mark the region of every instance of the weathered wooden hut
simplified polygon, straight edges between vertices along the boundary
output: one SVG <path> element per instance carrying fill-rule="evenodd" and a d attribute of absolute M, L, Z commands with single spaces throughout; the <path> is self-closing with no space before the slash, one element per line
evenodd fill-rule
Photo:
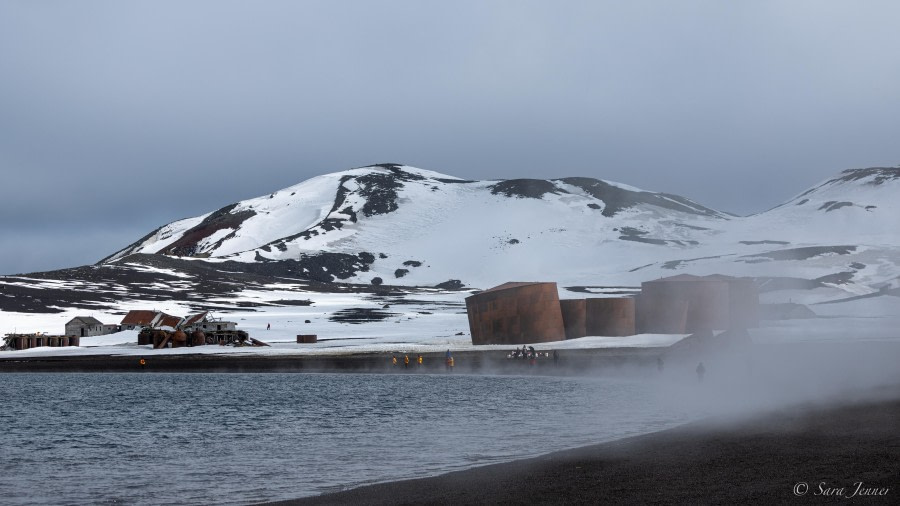
<path fill-rule="evenodd" d="M 82 337 L 104 335 L 119 331 L 119 326 L 112 324 L 104 324 L 94 317 L 86 316 L 79 316 L 74 318 L 65 324 L 65 334 Z"/>

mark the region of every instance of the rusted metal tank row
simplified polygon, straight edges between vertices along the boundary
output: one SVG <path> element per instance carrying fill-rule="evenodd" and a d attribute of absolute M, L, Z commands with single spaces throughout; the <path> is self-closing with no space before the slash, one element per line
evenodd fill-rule
<path fill-rule="evenodd" d="M 641 293 L 637 297 L 597 298 L 559 300 L 556 283 L 507 283 L 465 298 L 473 344 L 520 344 L 557 341 L 587 336 L 629 336 L 638 333 L 658 333 L 681 334 L 707 330 L 721 330 L 758 327 L 759 292 L 751 278 L 736 278 L 718 275 L 704 276 L 681 275 L 642 283 Z"/>
<path fill-rule="evenodd" d="M 38 347 L 58 347 L 79 346 L 80 336 L 67 336 L 36 334 L 11 334 L 6 336 L 11 348 L 15 350 L 23 350 Z"/>

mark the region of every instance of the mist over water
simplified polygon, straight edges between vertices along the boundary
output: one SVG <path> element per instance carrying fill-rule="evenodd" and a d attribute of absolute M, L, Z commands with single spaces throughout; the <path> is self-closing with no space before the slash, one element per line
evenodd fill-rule
<path fill-rule="evenodd" d="M 0 397 L 6 400 L 0 423 L 5 428 L 0 479 L 0 498 L 11 504 L 80 504 L 110 502 L 129 504 L 238 504 L 311 495 L 367 483 L 438 474 L 668 428 L 692 419 L 696 415 L 667 399 L 655 380 L 614 378 L 439 375 L 276 374 L 8 374 L 0 384 Z"/>
<path fill-rule="evenodd" d="M 697 419 L 727 424 L 788 407 L 836 404 L 900 396 L 900 341 L 845 341 L 810 343 L 728 343 L 660 349 L 661 367 L 645 359 L 578 373 L 563 366 L 553 370 L 562 375 L 298 374 L 4 374 L 0 383 L 4 443 L 0 448 L 0 497 L 8 504 L 80 504 L 110 502 L 126 504 L 243 504 L 313 495 L 371 483 L 433 475 L 666 429 Z M 706 369 L 702 381 L 695 369 L 701 361 Z"/>

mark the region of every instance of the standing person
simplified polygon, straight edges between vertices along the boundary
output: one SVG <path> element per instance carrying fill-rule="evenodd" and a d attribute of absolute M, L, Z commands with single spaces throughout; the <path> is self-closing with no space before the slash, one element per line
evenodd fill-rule
<path fill-rule="evenodd" d="M 418 366 L 422 366 L 423 364 L 423 358 L 421 354 L 420 353 L 417 357 L 417 364 Z"/>
<path fill-rule="evenodd" d="M 702 382 L 704 377 L 705 372 L 705 368 L 702 362 L 701 361 L 696 369 L 697 376 L 699 381 Z"/>
<path fill-rule="evenodd" d="M 452 356 L 448 359 L 448 363 L 449 369 L 452 373 L 455 363 L 454 358 Z"/>
<path fill-rule="evenodd" d="M 267 330 L 270 330 L 271 326 L 271 324 L 269 323 L 267 323 Z"/>
<path fill-rule="evenodd" d="M 397 360 L 396 356 L 392 355 L 392 366 L 396 366 L 397 364 Z"/>
<path fill-rule="evenodd" d="M 409 357 L 407 353 L 404 357 L 404 367 L 408 369 L 409 363 Z"/>

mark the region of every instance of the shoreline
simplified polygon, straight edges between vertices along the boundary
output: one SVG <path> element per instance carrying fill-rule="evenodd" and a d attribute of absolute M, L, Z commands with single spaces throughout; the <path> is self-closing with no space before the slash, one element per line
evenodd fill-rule
<path fill-rule="evenodd" d="M 430 477 L 368 485 L 338 492 L 264 504 L 283 506 L 358 504 L 589 504 L 606 503 L 637 504 L 782 503 L 793 502 L 853 502 L 868 504 L 896 504 L 900 495 L 900 397 L 895 386 L 889 389 L 887 400 L 860 400 L 833 405 L 807 404 L 785 407 L 740 421 L 721 417 L 687 424 L 671 429 L 500 464 L 494 464 Z"/>
<path fill-rule="evenodd" d="M 614 370 L 627 366 L 635 366 L 640 368 L 655 367 L 657 357 L 666 353 L 667 348 L 599 348 L 591 349 L 559 350 L 559 361 L 544 356 L 532 364 L 526 359 L 507 358 L 508 350 L 491 350 L 453 351 L 454 367 L 448 371 L 443 352 L 409 353 L 410 363 L 408 367 L 403 364 L 405 353 L 369 352 L 333 354 L 262 355 L 248 354 L 156 354 L 150 349 L 146 355 L 125 355 L 99 354 L 68 356 L 56 355 L 50 356 L 0 357 L 0 373 L 61 372 L 208 373 L 319 373 L 336 372 L 418 374 L 582 374 L 608 369 Z M 422 366 L 415 363 L 418 355 L 424 357 Z M 392 365 L 391 355 L 398 357 L 398 365 Z"/>

